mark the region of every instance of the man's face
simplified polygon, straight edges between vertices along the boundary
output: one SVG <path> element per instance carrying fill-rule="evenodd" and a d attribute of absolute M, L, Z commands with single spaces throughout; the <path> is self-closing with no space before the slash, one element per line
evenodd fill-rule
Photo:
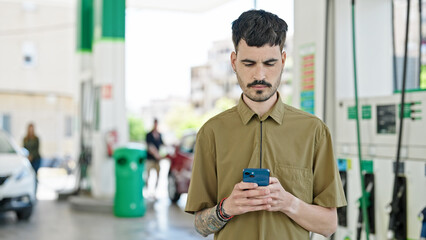
<path fill-rule="evenodd" d="M 275 94 L 280 84 L 282 72 L 286 58 L 286 53 L 280 51 L 280 46 L 270 46 L 267 44 L 261 47 L 254 47 L 248 46 L 245 40 L 241 40 L 238 45 L 238 53 L 233 52 L 231 55 L 231 60 L 232 66 L 237 76 L 238 81 L 244 95 L 251 100 L 257 102 L 263 102 L 267 100 Z"/>

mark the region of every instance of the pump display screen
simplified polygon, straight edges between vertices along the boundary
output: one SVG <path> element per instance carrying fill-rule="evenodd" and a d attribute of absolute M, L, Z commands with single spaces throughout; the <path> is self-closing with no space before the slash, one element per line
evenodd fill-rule
<path fill-rule="evenodd" d="M 380 134 L 395 134 L 396 132 L 396 106 L 394 105 L 378 105 L 377 108 L 377 133 Z"/>

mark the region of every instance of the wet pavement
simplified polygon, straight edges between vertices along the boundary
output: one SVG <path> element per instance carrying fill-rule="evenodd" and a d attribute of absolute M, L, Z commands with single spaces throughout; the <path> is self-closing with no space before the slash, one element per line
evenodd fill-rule
<path fill-rule="evenodd" d="M 147 206 L 147 211 L 144 217 L 136 218 L 119 218 L 107 213 L 85 212 L 73 210 L 68 201 L 44 200 L 38 201 L 37 205 L 30 220 L 21 222 L 17 221 L 14 212 L 0 214 L 0 239 L 5 240 L 39 239 L 48 240 L 52 239 L 71 240 L 96 240 L 100 239 L 105 240 L 121 239 L 130 240 L 154 240 L 177 239 L 182 240 L 213 239 L 212 235 L 206 238 L 202 237 L 194 230 L 193 223 L 193 216 L 184 212 L 185 196 L 176 204 L 172 204 L 169 200 L 165 198 L 154 201 L 148 201 Z"/>

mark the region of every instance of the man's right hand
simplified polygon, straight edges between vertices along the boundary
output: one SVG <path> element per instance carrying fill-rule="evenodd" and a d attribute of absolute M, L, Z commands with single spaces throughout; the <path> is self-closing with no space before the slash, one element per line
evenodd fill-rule
<path fill-rule="evenodd" d="M 225 200 L 223 204 L 223 208 L 226 214 L 231 215 L 240 215 L 249 212 L 265 210 L 271 207 L 270 202 L 271 204 L 272 199 L 269 195 L 271 190 L 265 187 L 260 187 L 255 183 L 240 182 L 235 185 L 233 190 L 229 197 Z"/>

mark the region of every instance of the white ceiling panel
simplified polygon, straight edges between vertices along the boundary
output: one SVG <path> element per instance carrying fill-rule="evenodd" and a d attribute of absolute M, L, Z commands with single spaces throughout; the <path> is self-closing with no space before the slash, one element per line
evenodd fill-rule
<path fill-rule="evenodd" d="M 126 4 L 128 8 L 155 9 L 176 11 L 197 12 L 201 12 L 206 11 L 219 6 L 227 2 L 234 1 L 232 0 L 127 0 Z M 26 6 L 33 4 L 60 6 L 76 6 L 76 3 L 80 0 L 0 0 L 0 3 L 20 3 Z"/>
<path fill-rule="evenodd" d="M 219 6 L 223 4 L 233 0 L 127 0 L 127 7 L 132 8 L 143 8 L 152 9 L 169 10 L 178 11 L 197 12 L 201 12 L 206 11 Z"/>

